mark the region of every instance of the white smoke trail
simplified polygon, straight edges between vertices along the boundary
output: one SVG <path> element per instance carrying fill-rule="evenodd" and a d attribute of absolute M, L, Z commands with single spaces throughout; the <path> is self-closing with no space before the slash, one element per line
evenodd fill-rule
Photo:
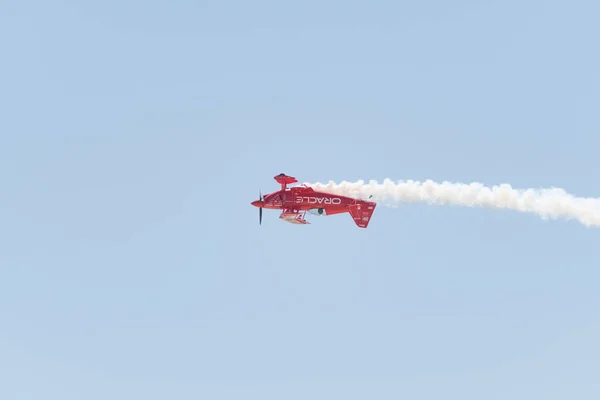
<path fill-rule="evenodd" d="M 522 212 L 535 213 L 543 219 L 575 219 L 587 226 L 600 227 L 600 199 L 576 197 L 559 188 L 535 189 L 515 189 L 506 184 L 488 187 L 480 183 L 465 184 L 448 182 L 438 183 L 428 180 L 422 182 L 410 180 L 394 182 L 387 178 L 381 183 L 371 179 L 367 184 L 363 181 L 335 183 L 331 180 L 328 184 L 318 183 L 306 183 L 306 185 L 321 191 L 365 199 L 372 195 L 372 201 L 394 207 L 403 203 L 420 202 L 441 205 L 460 205 L 472 207 L 482 207 L 504 209 L 510 209 Z"/>

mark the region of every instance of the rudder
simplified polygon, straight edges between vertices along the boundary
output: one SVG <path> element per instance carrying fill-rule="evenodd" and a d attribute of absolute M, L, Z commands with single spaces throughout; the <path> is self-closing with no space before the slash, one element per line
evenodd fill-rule
<path fill-rule="evenodd" d="M 358 227 L 363 228 L 367 228 L 371 218 L 377 204 L 373 202 L 363 202 L 361 203 L 353 204 L 349 206 L 349 212 L 354 221 Z"/>

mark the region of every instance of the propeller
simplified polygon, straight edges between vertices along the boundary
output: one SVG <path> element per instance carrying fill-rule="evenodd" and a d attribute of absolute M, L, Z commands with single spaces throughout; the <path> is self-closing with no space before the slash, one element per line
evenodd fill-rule
<path fill-rule="evenodd" d="M 261 225 L 262 221 L 262 216 L 263 208 L 262 206 L 263 202 L 263 198 L 261 193 L 259 189 L 259 198 L 261 206 L 259 208 L 259 225 Z"/>

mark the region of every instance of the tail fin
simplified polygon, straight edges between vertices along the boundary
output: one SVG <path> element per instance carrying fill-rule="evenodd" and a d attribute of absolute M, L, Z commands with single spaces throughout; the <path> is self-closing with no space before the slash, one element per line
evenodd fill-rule
<path fill-rule="evenodd" d="M 349 212 L 357 226 L 361 228 L 367 228 L 371 218 L 377 204 L 373 202 L 368 202 L 363 202 L 357 203 L 349 206 Z"/>

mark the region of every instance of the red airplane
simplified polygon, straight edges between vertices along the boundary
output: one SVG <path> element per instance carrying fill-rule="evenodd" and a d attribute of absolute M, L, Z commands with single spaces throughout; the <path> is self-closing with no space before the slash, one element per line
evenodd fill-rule
<path fill-rule="evenodd" d="M 262 209 L 281 209 L 282 213 L 279 218 L 287 222 L 298 224 L 308 224 L 305 218 L 307 211 L 319 216 L 339 214 L 348 212 L 358 227 L 367 228 L 377 203 L 364 200 L 317 191 L 310 187 L 303 185 L 288 188 L 287 185 L 298 182 L 295 178 L 281 173 L 273 178 L 281 185 L 281 190 L 262 196 L 259 191 L 259 199 L 250 203 L 259 209 L 259 225 L 262 221 Z"/>

